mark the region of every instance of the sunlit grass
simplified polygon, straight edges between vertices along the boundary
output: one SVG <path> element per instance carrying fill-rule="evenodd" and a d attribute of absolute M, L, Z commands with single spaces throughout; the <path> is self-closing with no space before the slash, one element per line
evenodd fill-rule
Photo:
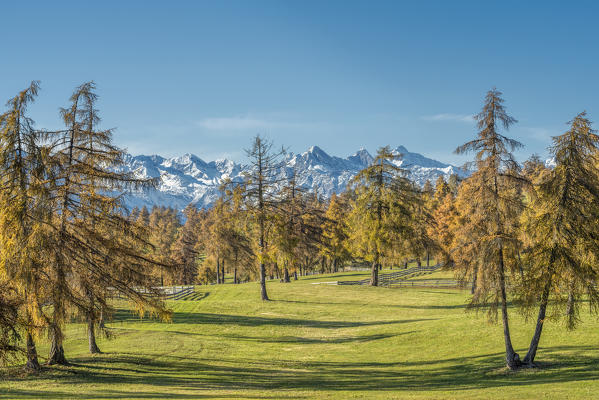
<path fill-rule="evenodd" d="M 268 287 L 272 302 L 261 303 L 258 284 L 198 286 L 199 299 L 169 303 L 175 312 L 173 324 L 141 319 L 122 307 L 109 325 L 115 336 L 112 340 L 100 339 L 99 344 L 105 354 L 88 356 L 84 325 L 69 324 L 65 349 L 73 366 L 69 368 L 48 367 L 40 375 L 24 376 L 12 368 L 0 383 L 0 398 L 62 397 L 75 398 L 249 398 L 420 398 L 511 398 L 594 398 L 599 388 L 599 349 L 596 345 L 599 325 L 595 319 L 584 315 L 580 329 L 571 333 L 553 322 L 547 323 L 538 357 L 542 369 L 510 373 L 503 368 L 503 339 L 500 326 L 486 324 L 486 317 L 464 312 L 468 295 L 466 291 L 433 289 L 394 289 L 348 286 L 311 285 L 318 281 L 333 281 L 356 273 L 309 276 L 288 284 L 269 282 Z M 526 325 L 517 313 L 512 312 L 513 341 L 522 353 L 533 330 L 532 321 Z"/>

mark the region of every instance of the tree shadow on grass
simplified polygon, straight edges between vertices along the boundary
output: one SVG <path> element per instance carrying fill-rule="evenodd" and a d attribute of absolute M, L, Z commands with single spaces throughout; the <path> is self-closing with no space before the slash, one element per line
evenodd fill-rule
<path fill-rule="evenodd" d="M 377 306 L 384 307 L 394 308 L 415 309 L 427 310 L 436 309 L 465 309 L 467 306 L 467 304 L 462 304 L 440 305 L 436 304 L 428 305 L 408 305 L 388 303 L 378 303 Z M 298 300 L 275 300 L 278 302 L 305 304 L 333 305 L 361 306 L 365 305 L 359 301 L 335 302 L 322 302 Z"/>
<path fill-rule="evenodd" d="M 435 320 L 430 318 L 403 320 L 363 321 L 330 321 L 303 319 L 272 317 L 259 317 L 253 316 L 186 312 L 185 312 L 175 312 L 173 316 L 173 324 L 225 324 L 249 327 L 272 326 L 293 326 L 315 328 L 333 329 L 395 324 Z M 149 321 L 146 319 L 141 319 L 127 310 L 121 309 L 116 311 L 112 323 L 129 322 L 140 322 Z M 154 324 L 157 320 L 148 320 Z"/>
<path fill-rule="evenodd" d="M 243 391 L 247 390 L 276 391 L 298 390 L 331 391 L 459 391 L 464 390 L 562 383 L 572 381 L 583 381 L 596 380 L 599 361 L 596 349 L 590 346 L 565 346 L 541 349 L 542 368 L 538 370 L 525 370 L 514 373 L 504 370 L 503 352 L 476 356 L 404 362 L 297 361 L 293 360 L 209 359 L 193 356 L 166 356 L 158 359 L 149 354 L 118 354 L 72 360 L 87 366 L 77 368 L 77 374 L 66 374 L 60 378 L 61 385 L 108 385 L 110 389 L 99 396 L 95 394 L 81 394 L 80 398 L 144 397 L 165 395 L 170 387 L 183 391 L 197 391 L 198 395 L 172 394 L 173 398 L 201 398 L 204 391 L 211 391 L 209 397 L 219 397 L 218 391 Z M 22 391 L 15 390 L 7 394 L 0 394 L 0 398 L 43 395 L 60 397 L 54 393 L 46 393 L 30 388 Z M 128 384 L 141 384 L 156 388 L 155 392 L 148 389 L 133 396 L 124 390 Z M 36 380 L 56 380 L 56 374 L 36 376 Z M 243 394 L 234 397 L 244 398 Z M 251 396 L 245 398 L 264 398 Z M 592 351 L 595 356 L 587 355 Z"/>
<path fill-rule="evenodd" d="M 237 335 L 220 334 L 219 337 L 235 340 L 240 340 L 261 343 L 274 343 L 297 344 L 332 344 L 355 343 L 362 343 L 394 337 L 407 334 L 414 333 L 413 331 L 396 334 L 378 334 L 353 336 L 331 337 L 320 338 L 291 336 L 269 337 L 261 337 Z"/>

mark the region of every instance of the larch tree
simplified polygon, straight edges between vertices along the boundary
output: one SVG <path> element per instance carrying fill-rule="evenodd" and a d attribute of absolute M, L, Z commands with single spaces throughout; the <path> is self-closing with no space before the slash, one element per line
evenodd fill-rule
<path fill-rule="evenodd" d="M 320 244 L 320 250 L 323 255 L 331 260 L 333 268 L 331 272 L 337 272 L 340 266 L 352 257 L 348 247 L 348 235 L 347 216 L 349 212 L 349 205 L 345 202 L 343 198 L 333 193 L 329 201 L 322 225 L 322 240 Z"/>
<path fill-rule="evenodd" d="M 112 144 L 112 130 L 97 130 L 98 117 L 94 105 L 97 98 L 93 81 L 77 87 L 70 99 L 70 106 L 60 111 L 67 129 L 46 136 L 55 145 L 50 164 L 55 177 L 51 185 L 54 201 L 53 237 L 55 244 L 50 252 L 51 264 L 49 275 L 52 282 L 51 291 L 52 314 L 49 320 L 51 343 L 48 364 L 67 364 L 63 347 L 63 330 L 67 309 L 72 306 L 78 308 L 87 313 L 89 326 L 95 325 L 97 312 L 105 307 L 105 294 L 109 287 L 117 290 L 133 301 L 140 312 L 147 310 L 166 318 L 170 315 L 161 302 L 135 290 L 136 286 L 151 287 L 151 281 L 147 268 L 161 263 L 139 252 L 147 240 L 129 221 L 120 195 L 123 191 L 151 186 L 153 181 L 141 180 L 129 173 L 116 172 L 122 164 L 125 152 Z"/>
<path fill-rule="evenodd" d="M 432 223 L 428 225 L 428 234 L 435 242 L 438 250 L 437 255 L 437 261 L 447 268 L 452 268 L 454 264 L 452 253 L 452 247 L 454 239 L 453 233 L 457 223 L 458 214 L 455 206 L 455 202 L 451 192 L 447 192 L 444 197 L 440 198 L 436 207 L 432 212 Z"/>
<path fill-rule="evenodd" d="M 181 226 L 176 210 L 172 208 L 154 206 L 148 218 L 148 227 L 151 232 L 150 241 L 153 246 L 153 257 L 160 262 L 155 268 L 154 273 L 158 280 L 160 286 L 162 286 L 174 283 L 175 275 L 174 277 L 175 269 L 171 268 L 166 268 L 162 265 L 169 265 L 173 264 L 173 249 L 177 236 L 178 231 Z M 142 213 L 139 218 L 143 218 Z"/>
<path fill-rule="evenodd" d="M 43 299 L 43 288 L 47 287 L 47 282 L 42 282 L 45 265 L 44 251 L 49 242 L 44 226 L 48 221 L 49 198 L 44 181 L 45 170 L 43 157 L 48 153 L 38 145 L 39 133 L 34 128 L 34 122 L 27 114 L 27 106 L 34 101 L 39 89 L 39 83 L 35 81 L 29 86 L 7 102 L 8 111 L 0 115 L 0 167 L 2 171 L 0 178 L 0 279 L 5 289 L 3 299 L 4 309 L 7 313 L 3 319 L 3 331 L 7 342 L 18 327 L 10 324 L 16 321 L 11 304 L 18 304 L 22 310 L 27 348 L 27 357 L 26 368 L 32 370 L 40 369 L 36 348 L 35 339 L 46 324 L 41 306 Z M 9 293 L 14 293 L 18 302 L 11 301 Z M 4 342 L 3 349 L 9 349 L 9 343 Z"/>
<path fill-rule="evenodd" d="M 258 135 L 254 139 L 251 148 L 245 151 L 249 159 L 249 169 L 246 173 L 244 185 L 245 189 L 243 196 L 245 201 L 245 208 L 257 231 L 256 236 L 260 281 L 261 299 L 265 301 L 269 300 L 266 287 L 266 263 L 268 262 L 267 225 L 272 221 L 272 217 L 277 214 L 277 206 L 279 202 L 278 187 L 281 183 L 276 174 L 281 165 L 281 158 L 285 153 L 284 149 L 274 152 L 272 142 L 266 140 Z"/>
<path fill-rule="evenodd" d="M 22 327 L 22 323 L 19 320 L 19 311 L 22 301 L 16 288 L 8 282 L 2 280 L 0 283 L 0 365 L 5 365 L 13 361 L 19 353 L 19 348 L 18 343 L 20 339 L 19 331 Z M 26 369 L 39 369 L 39 362 L 36 366 L 28 365 Z"/>
<path fill-rule="evenodd" d="M 596 286 L 599 279 L 597 264 L 599 257 L 599 206 L 599 172 L 596 166 L 599 161 L 599 138 L 583 111 L 571 121 L 569 130 L 562 135 L 554 137 L 551 153 L 556 163 L 554 169 L 544 169 L 536 159 L 531 162 L 531 175 L 540 170 L 535 181 L 535 193 L 524 217 L 524 233 L 531 245 L 526 255 L 527 275 L 522 295 L 523 304 L 529 309 L 538 305 L 538 313 L 535 330 L 527 353 L 523 360 L 524 365 L 533 366 L 551 298 L 555 300 L 551 303 L 555 310 L 553 317 L 565 316 L 568 329 L 575 328 L 578 313 L 584 298 L 593 313 L 599 310 L 599 292 Z"/>
<path fill-rule="evenodd" d="M 487 93 L 482 111 L 475 116 L 479 130 L 477 138 L 457 148 L 456 153 L 461 154 L 474 151 L 476 170 L 468 180 L 468 185 L 461 184 L 461 197 L 470 204 L 468 210 L 459 210 L 467 214 L 466 225 L 462 228 L 460 240 L 463 242 L 456 251 L 470 252 L 472 267 L 478 276 L 478 283 L 470 304 L 479 307 L 490 305 L 489 316 L 494 319 L 500 306 L 503 325 L 507 367 L 514 369 L 522 365 L 519 356 L 513 349 L 509 326 L 507 287 L 507 277 L 516 267 L 518 244 L 517 224 L 523 205 L 519 188 L 528 181 L 519 173 L 519 167 L 511 152 L 522 146 L 519 142 L 500 134 L 500 128 L 507 130 L 516 120 L 507 114 L 499 91 L 494 88 Z"/>
<path fill-rule="evenodd" d="M 281 189 L 280 200 L 277 205 L 278 212 L 273 216 L 273 236 L 275 248 L 277 264 L 283 264 L 283 282 L 287 283 L 290 282 L 289 268 L 297 266 L 298 260 L 298 248 L 299 244 L 302 239 L 302 216 L 307 210 L 307 205 L 303 198 L 303 190 L 297 186 L 295 169 L 293 170 L 287 181 Z"/>
<path fill-rule="evenodd" d="M 176 281 L 186 285 L 190 285 L 194 283 L 197 275 L 197 269 L 200 256 L 200 241 L 199 243 L 201 225 L 201 221 L 198 210 L 194 206 L 190 204 L 182 211 L 185 218 L 185 222 L 178 232 L 178 236 L 173 246 L 174 259 L 176 263 Z"/>
<path fill-rule="evenodd" d="M 399 156 L 392 153 L 388 146 L 379 149 L 377 155 L 372 164 L 361 171 L 353 178 L 352 184 L 356 194 L 349 217 L 350 235 L 350 241 L 354 254 L 372 263 L 370 284 L 378 287 L 378 272 L 381 266 L 381 261 L 392 249 L 396 245 L 411 235 L 411 220 L 413 212 L 413 203 L 415 196 L 414 186 L 406 177 L 406 171 L 391 162 Z"/>

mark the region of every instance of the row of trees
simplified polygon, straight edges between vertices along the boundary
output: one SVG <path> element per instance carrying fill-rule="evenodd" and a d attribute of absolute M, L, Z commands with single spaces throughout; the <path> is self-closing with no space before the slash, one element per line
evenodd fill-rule
<path fill-rule="evenodd" d="M 285 181 L 280 181 L 279 152 L 272 152 L 271 144 L 256 136 L 249 154 L 253 168 L 243 183 L 226 183 L 224 195 L 215 208 L 204 212 L 214 225 L 215 231 L 203 230 L 204 239 L 217 245 L 210 252 L 218 260 L 250 266 L 249 275 L 260 277 L 262 299 L 268 300 L 264 277 L 282 270 L 283 281 L 289 281 L 289 271 L 319 265 L 321 271 L 334 271 L 345 262 L 357 260 L 372 263 L 371 285 L 378 285 L 378 272 L 382 264 L 393 265 L 409 258 L 420 260 L 432 254 L 448 268 L 453 268 L 458 278 L 472 283 L 471 309 L 486 309 L 491 322 L 501 317 L 504 333 L 507 366 L 513 369 L 533 366 L 544 323 L 548 318 L 565 319 L 568 330 L 576 327 L 581 304 L 588 304 L 591 312 L 596 312 L 598 303 L 599 211 L 599 139 L 584 112 L 575 117 L 564 134 L 554 137 L 550 151 L 556 166 L 549 168 L 535 155 L 520 166 L 512 154 L 521 144 L 502 133 L 517 121 L 506 112 L 500 92 L 494 89 L 487 93 L 482 111 L 476 116 L 479 131 L 474 139 L 456 149 L 457 154 L 474 153 L 470 177 L 459 183 L 454 175 L 447 183 L 441 178 L 433 185 L 429 182 L 420 190 L 395 163 L 389 148 L 381 148 L 372 164 L 357 175 L 344 193 L 325 201 L 298 188 L 295 174 L 291 173 Z M 513 302 L 528 317 L 537 312 L 535 329 L 526 355 L 522 359 L 514 350 L 510 335 L 509 302 Z M 237 258 L 235 249 L 243 249 L 243 259 Z"/>
<path fill-rule="evenodd" d="M 571 330 L 577 325 L 580 307 L 586 303 L 593 314 L 597 312 L 599 269 L 596 262 L 599 252 L 599 139 L 584 112 L 575 117 L 564 134 L 554 137 L 550 152 L 555 166 L 548 169 L 538 156 L 533 156 L 520 166 L 511 152 L 523 146 L 518 142 L 501 134 L 517 121 L 507 114 L 499 91 L 493 89 L 487 93 L 482 111 L 476 116 L 479 132 L 475 139 L 457 148 L 456 153 L 474 152 L 473 174 L 460 184 L 455 194 L 450 191 L 433 209 L 433 237 L 440 248 L 442 260 L 454 268 L 458 277 L 473 281 L 471 307 L 477 309 L 486 308 L 492 322 L 500 315 L 504 333 L 507 366 L 512 369 L 533 366 L 544 324 L 549 318 L 565 320 L 566 327 Z M 537 311 L 536 324 L 527 353 L 522 359 L 512 346 L 508 304 L 511 300 L 527 317 Z"/>
<path fill-rule="evenodd" d="M 285 282 L 310 271 L 335 272 L 348 262 L 368 263 L 371 267 L 371 285 L 377 286 L 379 269 L 413 259 L 430 262 L 431 256 L 456 271 L 458 278 L 472 283 L 471 309 L 487 308 L 491 320 L 502 319 L 508 367 L 532 366 L 546 317 L 565 317 L 567 328 L 575 328 L 581 303 L 587 301 L 594 312 L 598 303 L 596 259 L 599 255 L 599 209 L 598 138 L 584 112 L 574 118 L 567 132 L 553 139 L 554 168 L 547 168 L 536 155 L 520 166 L 511 153 L 522 145 L 500 133 L 516 122 L 505 110 L 500 92 L 494 89 L 487 93 L 482 111 L 476 117 L 479 130 L 475 139 L 456 149 L 458 153 L 475 152 L 471 176 L 460 183 L 456 176 L 419 187 L 411 182 L 388 147 L 380 148 L 373 163 L 355 176 L 344 193 L 325 199 L 304 190 L 297 182 L 302 178 L 283 164 L 284 149 L 275 150 L 270 142 L 257 135 L 247 153 L 251 165 L 243 180 L 222 182 L 222 195 L 212 208 L 200 211 L 189 205 L 180 216 L 176 210 L 160 207 L 125 210 L 120 194 L 156 184 L 119 171 L 125 153 L 111 144 L 111 131 L 98 129 L 99 121 L 93 82 L 77 87 L 68 106 L 60 111 L 65 128 L 54 131 L 36 129 L 26 107 L 36 98 L 39 85 L 35 82 L 7 103 L 8 110 L 0 116 L 0 334 L 0 356 L 15 354 L 24 340 L 28 368 L 39 369 L 36 344 L 46 333 L 51 345 L 48 363 L 66 363 L 63 347 L 64 326 L 69 317 L 87 320 L 90 352 L 99 352 L 94 336 L 112 312 L 110 298 L 116 291 L 130 299 L 141 313 L 150 312 L 168 320 L 169 313 L 158 299 L 158 286 L 178 284 L 225 283 L 225 275 L 232 275 L 232 283 L 259 279 L 262 300 L 269 300 L 266 280 L 275 277 Z M 536 327 L 526 356 L 520 359 L 511 342 L 508 301 L 514 302 L 528 315 L 538 309 Z"/>
<path fill-rule="evenodd" d="M 63 346 L 65 323 L 72 317 L 87 321 L 90 352 L 99 352 L 94 336 L 112 310 L 109 298 L 113 292 L 119 292 L 129 298 L 140 313 L 150 312 L 169 319 L 169 313 L 156 297 L 140 294 L 136 287 L 152 287 L 152 277 L 147 271 L 163 264 L 146 250 L 151 247 L 148 232 L 130 221 L 118 194 L 128 189 L 149 186 L 154 182 L 137 179 L 130 174 L 116 172 L 125 154 L 111 143 L 112 131 L 97 129 L 100 120 L 95 106 L 97 99 L 93 82 L 83 84 L 75 90 L 67 107 L 59 110 L 65 127 L 55 131 L 37 129 L 27 110 L 38 94 L 37 81 L 8 101 L 6 110 L 0 117 L 0 332 L 0 355 L 5 358 L 20 353 L 20 343 L 25 342 L 26 368 L 36 370 L 40 367 L 35 343 L 47 335 L 51 344 L 47 364 L 67 364 Z"/>
<path fill-rule="evenodd" d="M 315 271 L 333 273 L 349 261 L 372 264 L 371 285 L 378 286 L 378 273 L 383 264 L 392 265 L 411 258 L 430 260 L 430 255 L 438 249 L 428 230 L 432 218 L 428 210 L 428 193 L 422 191 L 406 177 L 406 172 L 392 162 L 397 158 L 387 147 L 380 149 L 372 165 L 360 172 L 351 183 L 352 190 L 326 200 L 306 191 L 297 183 L 300 178 L 293 169 L 287 169 L 281 161 L 284 151 L 273 151 L 271 143 L 258 136 L 248 152 L 252 167 L 241 182 L 223 182 L 221 198 L 208 210 L 198 210 L 189 205 L 183 212 L 185 223 L 181 224 L 175 210 L 156 206 L 149 212 L 146 208 L 132 210 L 130 220 L 150 230 L 156 258 L 175 266 L 166 273 L 162 268 L 154 270 L 155 282 L 162 284 L 224 283 L 226 273 L 233 275 L 233 284 L 258 278 L 261 284 L 261 299 L 268 300 L 266 281 L 269 277 L 289 282 L 291 277 Z"/>

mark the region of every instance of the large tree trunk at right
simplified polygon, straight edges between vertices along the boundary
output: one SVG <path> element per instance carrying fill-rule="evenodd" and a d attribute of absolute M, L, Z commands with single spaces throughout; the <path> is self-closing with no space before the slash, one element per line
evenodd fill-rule
<path fill-rule="evenodd" d="M 534 361 L 540 340 L 541 335 L 546 314 L 547 304 L 548 306 L 548 300 L 552 283 L 552 279 L 550 275 L 544 288 L 541 299 L 540 307 L 534 334 L 530 344 L 529 349 L 523 361 L 526 365 L 530 367 L 534 367 Z"/>
<path fill-rule="evenodd" d="M 61 365 L 68 365 L 67 361 L 64 354 L 64 350 L 62 342 L 63 338 L 61 328 L 54 324 L 51 328 L 51 345 L 48 359 L 47 364 L 50 365 L 58 364 Z"/>

